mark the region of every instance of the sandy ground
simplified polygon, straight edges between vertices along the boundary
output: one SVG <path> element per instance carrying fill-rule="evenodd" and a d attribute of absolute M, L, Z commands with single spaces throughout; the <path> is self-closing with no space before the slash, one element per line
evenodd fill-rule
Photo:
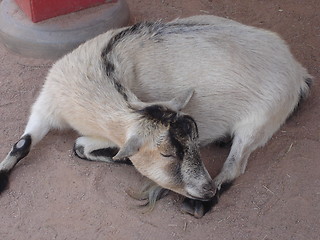
<path fill-rule="evenodd" d="M 222 0 L 127 0 L 131 11 L 133 22 L 162 18 L 166 20 L 198 14 L 214 14 L 278 32 L 288 43 L 297 59 L 304 65 L 315 78 L 315 83 L 310 98 L 302 104 L 298 110 L 264 148 L 255 151 L 251 157 L 246 173 L 236 180 L 232 188 L 222 196 L 218 205 L 200 220 L 180 212 L 182 197 L 172 194 L 160 201 L 152 213 L 142 214 L 138 207 L 140 203 L 132 199 L 126 194 L 126 190 L 139 188 L 142 182 L 142 178 L 133 167 L 86 162 L 74 157 L 71 150 L 77 134 L 73 132 L 51 133 L 15 168 L 10 179 L 10 188 L 0 196 L 0 239 L 6 240 L 31 239 L 77 239 L 81 240 L 96 239 L 174 239 L 230 239 L 245 240 L 252 239 L 263 240 L 300 239 L 313 240 L 320 239 L 320 143 L 320 89 L 319 85 L 320 33 L 320 5 L 318 0 L 267 0 Z M 29 59 L 10 53 L 0 44 L 0 158 L 4 158 L 11 146 L 22 133 L 28 116 L 29 110 L 37 95 L 52 61 Z M 228 154 L 228 149 L 222 149 L 215 146 L 210 146 L 203 150 L 203 156 L 213 177 Z"/>

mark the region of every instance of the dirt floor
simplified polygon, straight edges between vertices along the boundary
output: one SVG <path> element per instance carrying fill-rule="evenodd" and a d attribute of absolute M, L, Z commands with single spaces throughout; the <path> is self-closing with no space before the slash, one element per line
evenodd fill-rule
<path fill-rule="evenodd" d="M 320 7 L 319 0 L 270 0 L 266 1 L 258 0 L 127 0 L 132 14 L 132 21 L 163 19 L 170 20 L 175 18 L 199 14 L 214 14 L 277 32 L 287 41 L 296 57 L 316 79 L 310 96 L 265 147 L 255 151 L 251 157 L 246 173 L 236 180 L 231 189 L 222 196 L 218 204 L 200 220 L 180 212 L 182 197 L 172 194 L 160 201 L 152 213 L 142 214 L 138 207 L 140 203 L 127 196 L 126 190 L 139 188 L 143 180 L 133 167 L 95 163 L 80 160 L 72 154 L 73 142 L 77 135 L 75 132 L 51 133 L 33 150 L 27 158 L 20 162 L 10 177 L 10 188 L 0 196 L 0 239 L 6 240 L 73 239 L 85 240 L 120 239 L 174 239 L 195 239 L 280 240 L 284 239 L 311 240 L 320 239 L 320 126 L 319 122 L 320 116 Z M 52 61 L 23 58 L 10 53 L 0 44 L 0 158 L 4 158 L 13 143 L 17 141 L 24 129 L 30 108 L 40 89 Z M 229 150 L 213 146 L 203 149 L 203 156 L 212 175 L 216 174 Z"/>

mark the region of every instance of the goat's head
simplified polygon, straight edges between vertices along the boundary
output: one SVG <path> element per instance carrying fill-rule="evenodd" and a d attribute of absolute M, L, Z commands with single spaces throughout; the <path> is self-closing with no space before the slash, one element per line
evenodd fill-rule
<path fill-rule="evenodd" d="M 151 103 L 136 103 L 131 105 L 138 116 L 137 124 L 131 130 L 126 142 L 114 158 L 117 159 L 129 157 L 138 171 L 161 186 L 193 199 L 208 200 L 214 196 L 215 192 L 211 178 L 201 160 L 198 142 L 198 132 L 197 125 L 193 118 L 179 111 L 187 105 L 193 94 L 193 90 L 189 90 L 167 102 Z"/>

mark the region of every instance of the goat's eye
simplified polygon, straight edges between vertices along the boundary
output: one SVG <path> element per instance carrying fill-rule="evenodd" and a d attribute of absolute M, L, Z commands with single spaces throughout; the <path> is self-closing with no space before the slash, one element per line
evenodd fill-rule
<path fill-rule="evenodd" d="M 162 156 L 167 158 L 172 157 L 173 157 L 173 155 L 160 153 L 161 155 Z"/>

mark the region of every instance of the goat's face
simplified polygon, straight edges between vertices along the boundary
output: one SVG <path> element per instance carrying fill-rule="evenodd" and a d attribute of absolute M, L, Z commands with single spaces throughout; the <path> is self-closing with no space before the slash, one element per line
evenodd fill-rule
<path fill-rule="evenodd" d="M 198 131 L 196 123 L 190 116 L 172 110 L 160 105 L 152 105 L 137 111 L 141 116 L 140 126 L 134 131 L 139 133 L 137 137 L 133 137 L 132 143 L 128 140 L 131 150 L 135 148 L 136 152 L 129 157 L 138 171 L 161 186 L 193 199 L 208 200 L 214 196 L 215 192 L 212 182 L 212 180 L 200 158 L 200 153 L 198 143 Z"/>

